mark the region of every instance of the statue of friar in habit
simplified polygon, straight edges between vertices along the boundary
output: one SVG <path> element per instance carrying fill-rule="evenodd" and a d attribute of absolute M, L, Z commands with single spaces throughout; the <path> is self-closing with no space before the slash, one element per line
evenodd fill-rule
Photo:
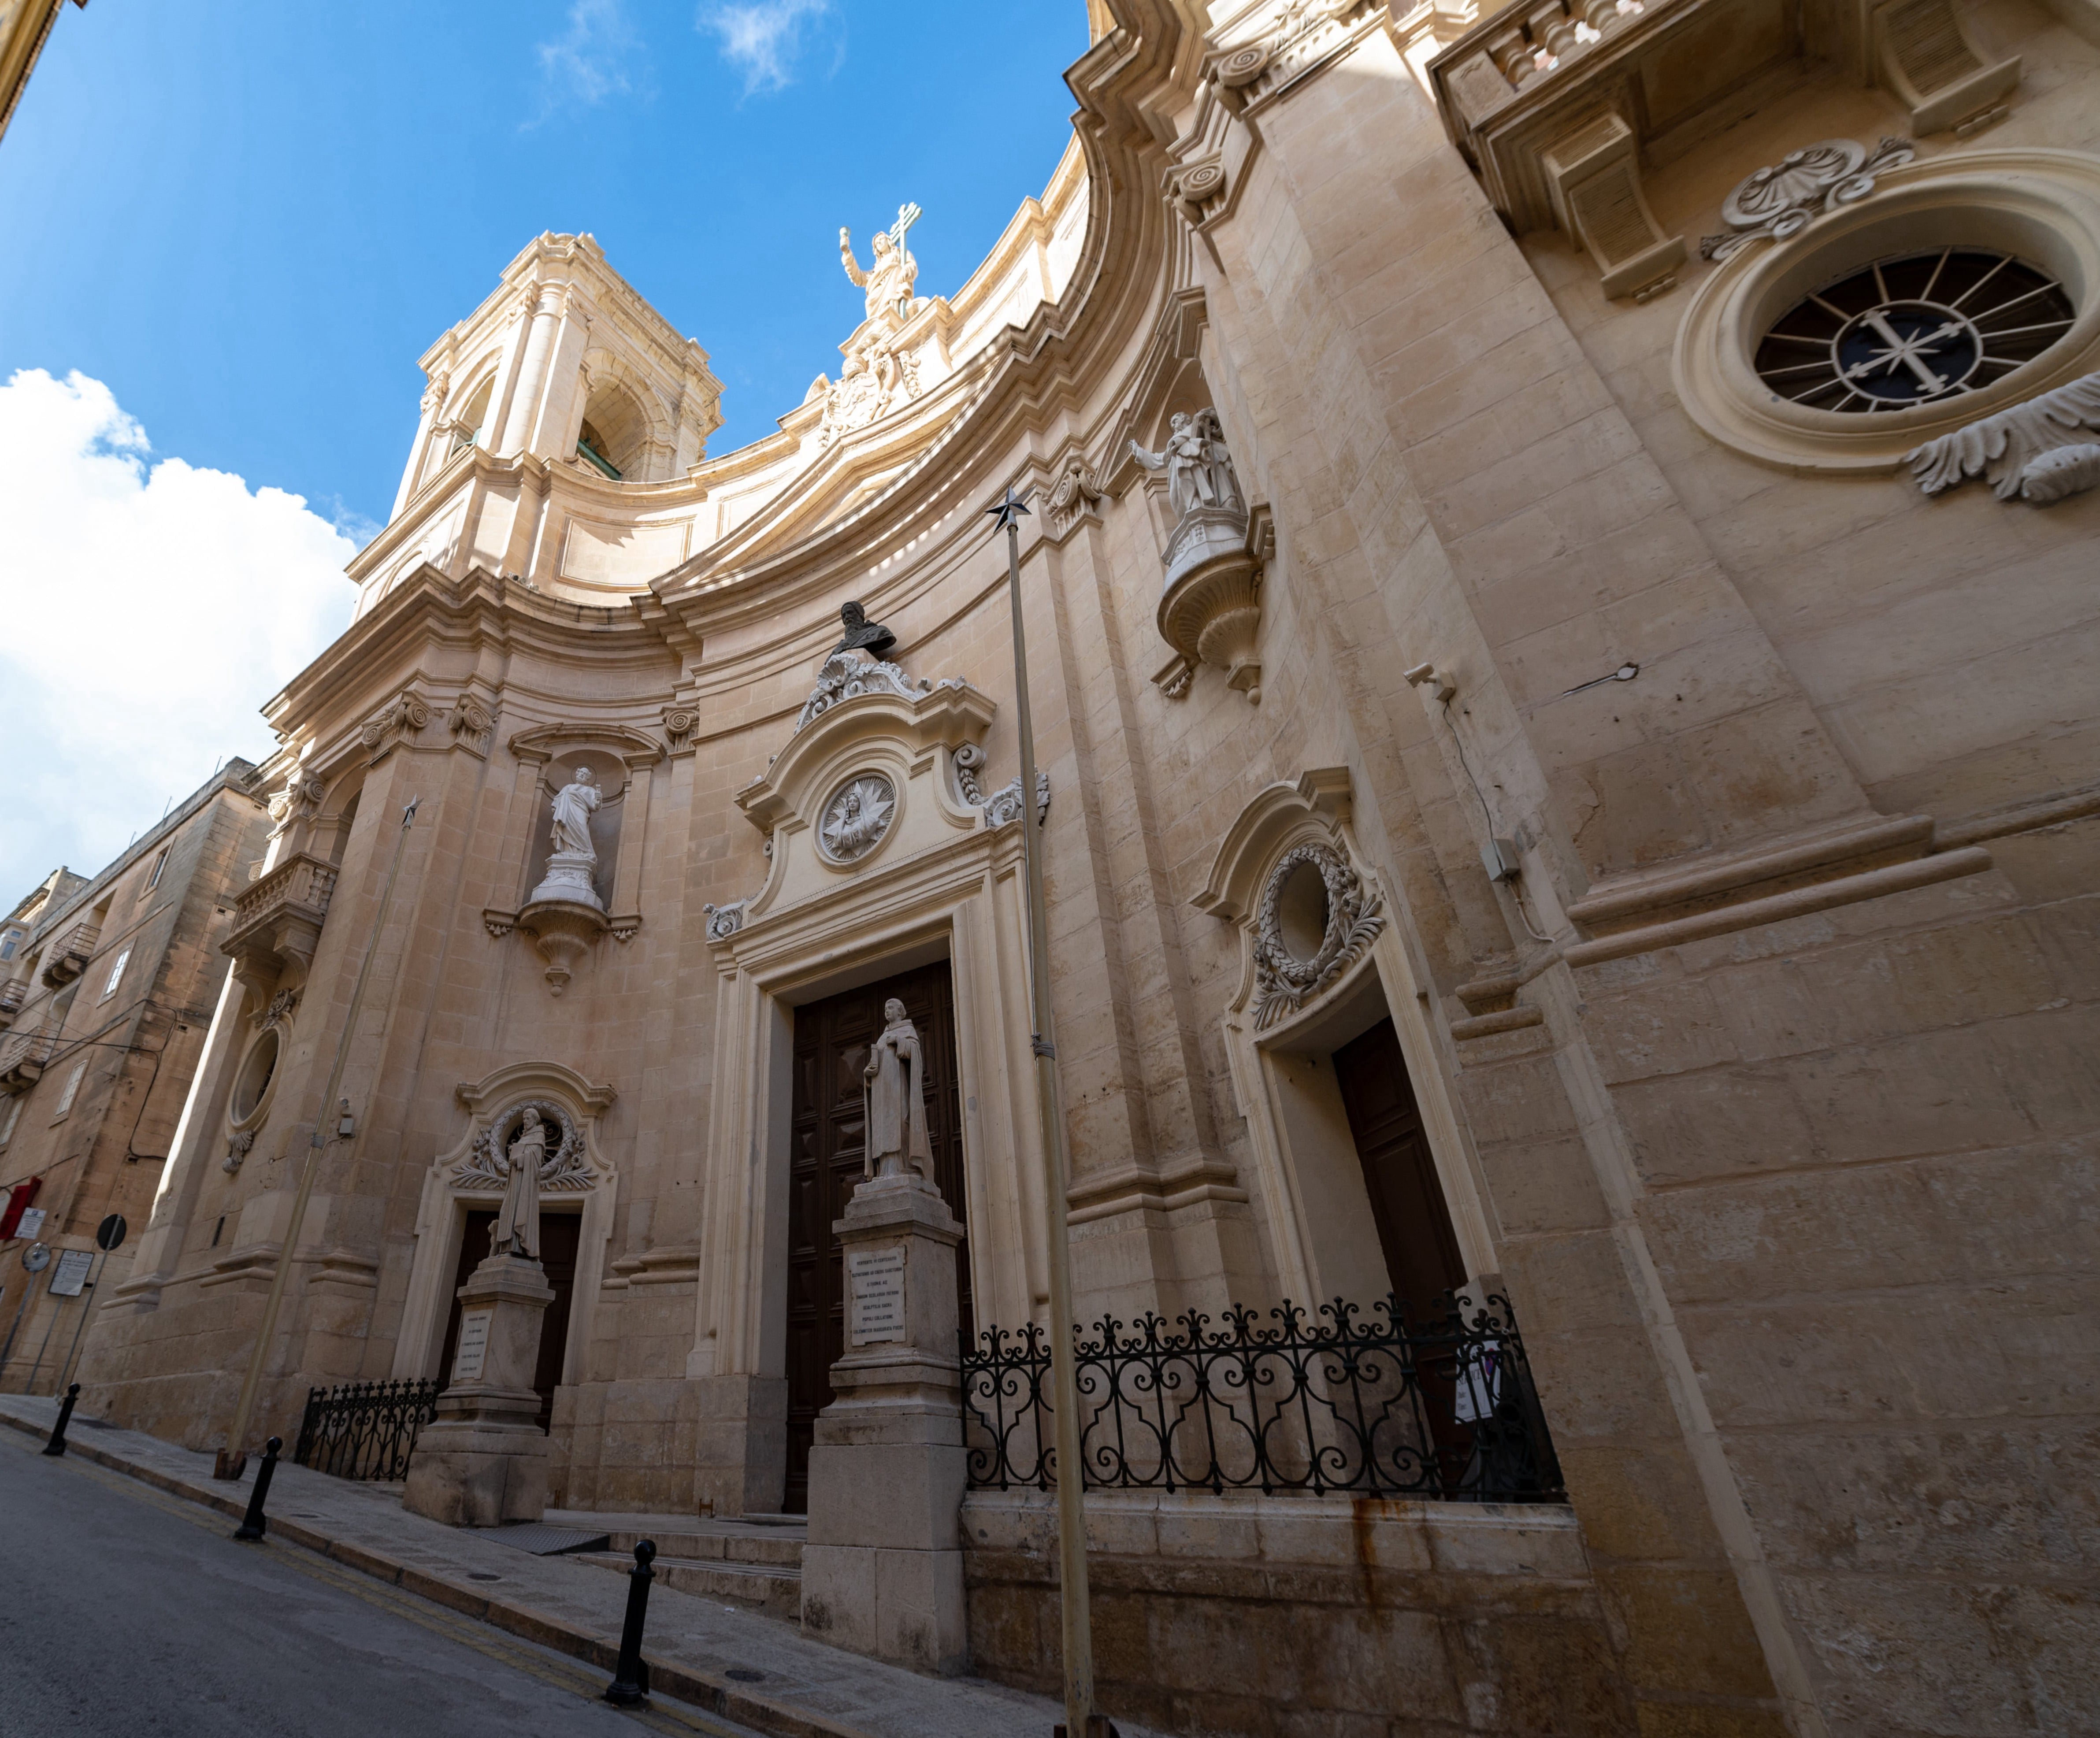
<path fill-rule="evenodd" d="M 932 1181 L 933 1163 L 924 1108 L 924 1059 L 923 1044 L 902 1002 L 892 997 L 885 1004 L 885 1028 L 873 1046 L 863 1072 L 868 1096 L 865 1175 L 886 1176 L 914 1172 Z"/>
<path fill-rule="evenodd" d="M 546 1156 L 548 1140 L 546 1127 L 538 1109 L 527 1108 L 508 1151 L 509 1176 L 501 1209 L 492 1237 L 491 1254 L 497 1255 L 514 1255 L 536 1261 L 540 1259 L 539 1182 Z"/>

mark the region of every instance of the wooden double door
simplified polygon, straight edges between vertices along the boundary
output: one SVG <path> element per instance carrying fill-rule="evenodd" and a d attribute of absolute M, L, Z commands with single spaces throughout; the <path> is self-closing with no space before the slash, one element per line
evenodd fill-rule
<path fill-rule="evenodd" d="M 885 1024 L 884 1005 L 892 997 L 903 1004 L 920 1037 L 926 1061 L 925 1109 L 936 1181 L 956 1221 L 965 1222 L 960 1102 L 951 979 L 948 963 L 939 962 L 796 1009 L 789 1163 L 787 1463 L 783 1511 L 806 1511 L 809 1456 L 816 1415 L 833 1397 L 829 1370 L 845 1352 L 844 1257 L 832 1229 L 864 1174 L 866 1137 L 862 1069 Z M 967 1334 L 972 1321 L 967 1243 L 956 1250 L 960 1322 Z"/>

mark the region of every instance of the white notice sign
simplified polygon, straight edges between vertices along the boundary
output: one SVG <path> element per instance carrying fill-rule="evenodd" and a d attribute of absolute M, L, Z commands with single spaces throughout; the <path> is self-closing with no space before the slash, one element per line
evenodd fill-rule
<path fill-rule="evenodd" d="M 69 1297 L 81 1295 L 93 1259 L 93 1251 L 68 1249 L 59 1251 L 48 1290 L 53 1295 Z"/>
<path fill-rule="evenodd" d="M 482 1378 L 493 1311 L 488 1308 L 467 1312 L 463 1315 L 452 1375 L 453 1383 L 475 1382 Z"/>
<path fill-rule="evenodd" d="M 901 1341 L 907 1338 L 905 1312 L 905 1251 L 899 1246 L 851 1251 L 848 1256 L 851 1296 L 850 1340 L 853 1345 Z"/>

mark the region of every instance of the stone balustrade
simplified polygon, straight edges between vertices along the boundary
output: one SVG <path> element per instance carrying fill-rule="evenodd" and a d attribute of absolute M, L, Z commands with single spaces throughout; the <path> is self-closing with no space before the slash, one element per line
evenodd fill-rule
<path fill-rule="evenodd" d="M 22 1007 L 29 992 L 29 986 L 26 980 L 17 978 L 0 987 L 0 1022 L 10 1022 Z"/>
<path fill-rule="evenodd" d="M 243 892 L 236 901 L 233 928 L 221 949 L 235 959 L 236 974 L 258 999 L 290 968 L 303 975 L 317 946 L 339 872 L 333 866 L 307 853 L 293 853 Z"/>

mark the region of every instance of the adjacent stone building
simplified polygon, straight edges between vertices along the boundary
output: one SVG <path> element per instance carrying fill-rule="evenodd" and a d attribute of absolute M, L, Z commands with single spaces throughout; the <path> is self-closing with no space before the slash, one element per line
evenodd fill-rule
<path fill-rule="evenodd" d="M 1051 1327 L 1021 854 L 1031 814 L 1044 849 L 1078 1317 L 1085 1326 L 1398 1297 L 1419 1327 L 1448 1289 L 1493 1314 L 1504 1405 L 1538 1408 L 1522 1480 L 1479 1483 L 1493 1420 L 1446 1367 L 1418 1377 L 1426 1489 L 1260 1489 L 1212 1417 L 1171 1479 L 1136 1449 L 1128 1394 L 1095 1415 L 1094 1573 L 1104 1705 L 1173 1731 L 1999 1733 L 2084 1730 L 2100 1699 L 2093 1506 L 2096 594 L 2100 439 L 2100 30 L 2089 1 L 1595 0 L 1476 15 L 1465 5 L 1096 0 L 1070 152 L 966 285 L 920 294 L 905 211 L 840 304 L 866 315 L 775 435 L 714 456 L 715 377 L 584 236 L 539 237 L 423 360 L 430 385 L 391 523 L 352 565 L 354 624 L 274 699 L 269 855 L 222 943 L 234 962 L 152 1218 L 83 1365 L 96 1408 L 200 1448 L 221 1445 L 277 1264 L 294 1263 L 254 1431 L 292 1432 L 309 1387 L 450 1372 L 458 1286 L 481 1253 L 527 1112 L 554 1133 L 540 1176 L 552 1494 L 570 1507 L 730 1515 L 799 1509 L 847 1329 L 837 1226 L 862 1167 L 862 1063 L 899 1001 L 924 1044 L 929 1168 L 960 1228 L 958 1310 L 968 1333 Z M 977 1415 L 953 1513 L 976 1667 L 1034 1683 L 1057 1671 L 1048 1498 Z M 1042 791 L 1021 788 L 1004 544 L 983 511 L 1009 487 L 1033 492 L 1019 547 Z M 319 1128 L 324 1154 L 298 1247 L 284 1248 L 298 1162 Z M 369 972 L 337 1104 L 322 1102 L 356 978 Z M 1353 1379 L 1301 1370 L 1309 1409 Z"/>
<path fill-rule="evenodd" d="M 0 1334 L 7 1337 L 0 1392 L 57 1392 L 97 1308 L 126 1275 L 136 1245 L 127 1241 L 104 1259 L 96 1252 L 96 1229 L 109 1214 L 122 1215 L 131 1237 L 147 1225 L 227 972 L 219 947 L 248 876 L 267 849 L 267 822 L 251 763 L 234 759 L 92 879 L 59 868 L 0 922 L 0 1199 L 38 1217 L 11 1224 L 16 1240 L 0 1248 Z M 19 1258 L 39 1241 L 52 1253 L 50 1264 L 33 1273 Z"/>

